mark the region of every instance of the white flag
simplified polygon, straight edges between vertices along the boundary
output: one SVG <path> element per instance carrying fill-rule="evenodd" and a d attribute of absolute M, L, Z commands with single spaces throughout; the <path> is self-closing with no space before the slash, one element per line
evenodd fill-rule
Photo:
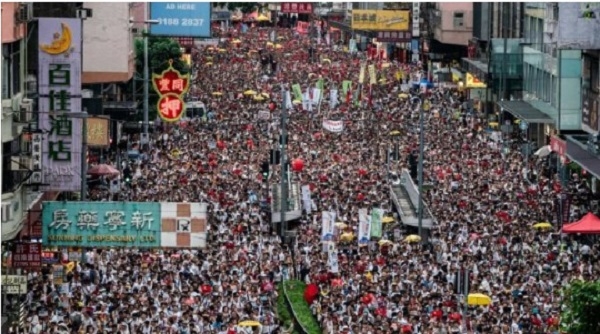
<path fill-rule="evenodd" d="M 335 218 L 331 216 L 331 212 L 327 211 L 322 211 L 322 231 L 321 240 L 324 241 L 331 241 L 333 240 L 334 232 L 334 220 Z"/>
<path fill-rule="evenodd" d="M 370 240 L 370 231 L 371 229 L 370 224 L 370 220 L 368 214 L 368 210 L 366 209 L 359 209 L 358 213 L 359 215 L 359 222 L 358 241 L 359 245 L 363 244 L 367 244 Z"/>
<path fill-rule="evenodd" d="M 326 40 L 327 45 L 330 45 L 331 43 L 330 35 L 331 34 L 327 33 L 325 38 Z"/>
<path fill-rule="evenodd" d="M 330 108 L 333 109 L 337 106 L 338 102 L 338 93 L 337 89 L 331 89 L 330 92 Z"/>
<path fill-rule="evenodd" d="M 285 104 L 287 109 L 292 109 L 293 107 L 291 96 L 291 95 L 290 91 L 286 91 L 286 99 Z"/>
<path fill-rule="evenodd" d="M 302 185 L 302 197 L 304 206 L 304 210 L 308 213 L 312 213 L 312 208 L 311 193 L 310 188 L 308 185 L 304 185 L 303 187 Z"/>
<path fill-rule="evenodd" d="M 313 88 L 313 90 L 312 103 L 316 105 L 317 103 L 318 105 L 320 98 L 321 100 L 321 90 L 318 88 Z"/>

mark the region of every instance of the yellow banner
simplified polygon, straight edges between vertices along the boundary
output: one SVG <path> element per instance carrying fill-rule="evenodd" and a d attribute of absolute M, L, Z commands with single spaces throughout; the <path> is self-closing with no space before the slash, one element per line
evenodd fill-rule
<path fill-rule="evenodd" d="M 109 132 L 110 134 L 109 120 L 108 118 L 100 117 L 89 117 L 87 120 L 87 145 L 91 147 L 106 147 L 110 145 L 110 139 Z"/>
<path fill-rule="evenodd" d="M 370 84 L 375 84 L 377 83 L 376 78 L 375 65 L 372 64 L 368 66 L 368 69 L 370 77 Z"/>
<path fill-rule="evenodd" d="M 376 31 L 408 31 L 409 29 L 410 16 L 409 11 L 401 10 L 352 10 L 352 29 Z"/>
<path fill-rule="evenodd" d="M 486 88 L 486 84 L 482 82 L 470 73 L 466 73 L 466 82 L 465 87 L 468 88 Z"/>
<path fill-rule="evenodd" d="M 359 84 L 363 84 L 364 83 L 365 75 L 365 66 L 363 63 L 360 68 L 359 79 Z"/>

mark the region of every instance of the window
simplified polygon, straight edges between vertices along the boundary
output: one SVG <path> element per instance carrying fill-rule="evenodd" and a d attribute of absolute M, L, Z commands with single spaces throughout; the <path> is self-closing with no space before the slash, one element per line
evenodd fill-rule
<path fill-rule="evenodd" d="M 453 16 L 453 20 L 454 26 L 455 28 L 464 26 L 464 13 L 462 12 L 455 12 Z"/>

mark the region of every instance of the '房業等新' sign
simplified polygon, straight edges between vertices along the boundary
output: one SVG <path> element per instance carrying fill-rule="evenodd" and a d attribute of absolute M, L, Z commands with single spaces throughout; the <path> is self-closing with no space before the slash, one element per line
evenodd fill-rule
<path fill-rule="evenodd" d="M 43 207 L 42 219 L 43 225 L 43 244 L 47 246 L 68 247 L 131 247 L 144 248 L 167 247 L 185 248 L 196 247 L 200 248 L 205 247 L 206 237 L 206 219 L 207 205 L 202 203 L 173 203 L 167 202 L 161 203 L 139 202 L 44 202 Z"/>

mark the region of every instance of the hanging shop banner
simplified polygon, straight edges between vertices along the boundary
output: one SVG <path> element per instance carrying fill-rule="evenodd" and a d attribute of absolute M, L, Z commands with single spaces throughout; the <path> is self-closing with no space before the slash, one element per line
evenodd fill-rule
<path fill-rule="evenodd" d="M 150 2 L 150 19 L 157 21 L 157 24 L 150 25 L 150 34 L 155 35 L 174 37 L 200 37 L 207 38 L 211 37 L 211 9 L 212 7 L 210 2 Z"/>
<path fill-rule="evenodd" d="M 371 212 L 371 226 L 370 235 L 373 237 L 380 238 L 382 235 L 382 222 L 383 210 L 379 208 L 374 208 Z"/>
<path fill-rule="evenodd" d="M 42 264 L 42 254 L 41 250 L 42 248 L 40 243 L 19 243 L 15 245 L 15 250 L 12 255 L 12 266 L 16 268 L 29 269 L 40 268 Z"/>
<path fill-rule="evenodd" d="M 371 238 L 370 232 L 371 228 L 370 225 L 370 220 L 368 214 L 368 210 L 366 209 L 359 209 L 358 213 L 359 215 L 359 226 L 358 241 L 359 245 L 366 244 L 370 241 L 370 236 Z"/>
<path fill-rule="evenodd" d="M 377 31 L 377 42 L 388 43 L 409 43 L 412 38 L 412 34 L 408 31 Z"/>
<path fill-rule="evenodd" d="M 206 218 L 207 206 L 203 203 L 177 203 L 115 202 L 44 202 L 42 217 L 43 223 L 43 242 L 44 246 L 75 247 L 127 247 L 150 248 L 162 247 L 185 248 L 204 248 L 206 244 Z"/>
<path fill-rule="evenodd" d="M 183 75 L 173 67 L 173 61 L 169 59 L 169 68 L 168 68 L 160 74 L 152 74 L 152 83 L 155 90 L 160 96 L 157 106 L 159 116 L 166 122 L 178 122 L 185 113 L 185 104 L 182 96 L 188 91 L 190 83 L 190 75 L 188 74 Z"/>
<path fill-rule="evenodd" d="M 1 290 L 2 294 L 17 295 L 23 295 L 27 294 L 27 276 L 21 275 L 1 275 Z"/>
<path fill-rule="evenodd" d="M 337 133 L 341 133 L 344 129 L 344 125 L 343 121 L 342 121 L 323 120 L 323 128 L 331 132 Z"/>
<path fill-rule="evenodd" d="M 42 156 L 41 167 L 42 173 L 36 181 L 45 184 L 42 188 L 47 191 L 62 191 L 79 192 L 81 187 L 82 119 L 69 117 L 71 113 L 80 113 L 82 109 L 81 88 L 81 19 L 53 18 L 40 18 L 38 22 L 39 38 L 38 66 L 39 80 L 39 113 L 38 126 L 42 133 Z"/>
<path fill-rule="evenodd" d="M 486 88 L 486 84 L 482 82 L 476 77 L 472 74 L 467 72 L 465 78 L 466 76 L 466 80 L 465 87 L 468 88 Z"/>
<path fill-rule="evenodd" d="M 409 31 L 410 11 L 402 10 L 352 10 L 352 29 L 372 31 Z"/>
<path fill-rule="evenodd" d="M 92 147 L 107 148 L 110 144 L 110 119 L 105 117 L 89 117 L 87 120 L 87 143 L 88 147 Z"/>
<path fill-rule="evenodd" d="M 282 2 L 281 5 L 281 12 L 284 13 L 292 13 L 305 14 L 309 14 L 313 12 L 313 4 L 311 3 L 292 3 Z"/>

